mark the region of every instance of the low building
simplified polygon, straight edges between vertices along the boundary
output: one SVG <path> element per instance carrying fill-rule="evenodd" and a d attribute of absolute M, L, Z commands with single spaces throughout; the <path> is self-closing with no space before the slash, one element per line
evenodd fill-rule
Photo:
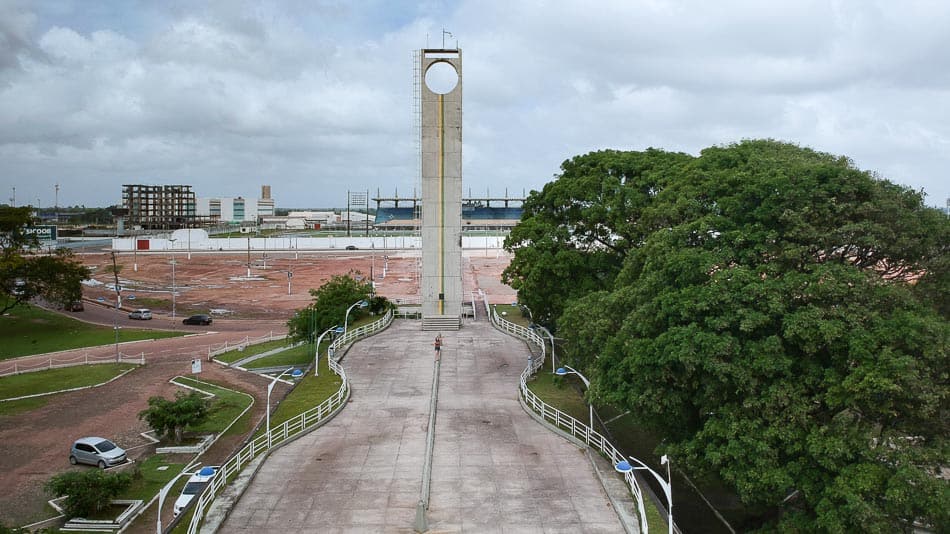
<path fill-rule="evenodd" d="M 199 216 L 204 216 L 213 218 L 224 224 L 239 224 L 247 222 L 259 223 L 263 217 L 273 217 L 275 213 L 275 201 L 270 196 L 270 186 L 264 185 L 262 189 L 261 199 L 239 197 L 222 197 L 198 198 L 196 204 L 196 211 Z"/>

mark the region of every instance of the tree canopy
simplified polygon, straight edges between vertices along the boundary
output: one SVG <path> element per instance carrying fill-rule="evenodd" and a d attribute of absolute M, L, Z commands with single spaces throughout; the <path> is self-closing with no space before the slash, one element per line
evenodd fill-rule
<path fill-rule="evenodd" d="M 82 297 L 81 281 L 89 277 L 89 270 L 77 261 L 69 250 L 59 249 L 51 254 L 39 254 L 39 242 L 35 236 L 25 230 L 34 223 L 29 206 L 17 208 L 0 206 L 0 315 L 20 304 L 38 296 L 54 304 L 65 305 Z"/>
<path fill-rule="evenodd" d="M 748 504 L 770 511 L 764 526 L 785 530 L 890 532 L 910 530 L 917 519 L 943 530 L 950 528 L 950 488 L 938 475 L 950 455 L 948 439 L 948 393 L 947 248 L 950 244 L 950 222 L 945 215 L 924 205 L 922 195 L 857 169 L 850 160 L 779 142 L 763 140 L 705 149 L 698 157 L 633 153 L 598 152 L 566 162 L 563 175 L 530 198 L 522 225 L 562 226 L 559 242 L 514 238 L 507 243 L 516 256 L 508 276 L 517 275 L 520 301 L 542 300 L 561 337 L 568 339 L 567 357 L 592 379 L 591 395 L 639 414 L 642 420 L 666 438 L 662 449 L 689 472 L 717 474 Z M 673 161 L 641 204 L 630 206 L 610 198 L 598 210 L 590 197 L 582 212 L 609 213 L 616 222 L 600 234 L 605 244 L 584 251 L 587 229 L 578 239 L 570 236 L 572 228 L 590 228 L 561 217 L 556 194 L 578 180 L 574 163 L 582 159 L 593 176 L 585 178 L 590 184 L 607 184 L 616 179 L 609 162 L 642 161 Z M 574 280 L 550 276 L 543 290 L 527 282 L 544 273 L 563 273 L 608 252 L 621 263 Z M 592 259 L 558 261 L 557 246 Z"/>
<path fill-rule="evenodd" d="M 166 436 L 172 438 L 176 444 L 181 443 L 185 427 L 196 425 L 206 420 L 209 415 L 209 404 L 205 397 L 195 390 L 187 394 L 178 392 L 174 401 L 158 396 L 151 397 L 148 401 L 149 407 L 138 414 L 139 419 L 144 419 L 153 430 L 160 436 Z"/>
<path fill-rule="evenodd" d="M 65 516 L 69 519 L 76 517 L 88 517 L 106 508 L 111 501 L 131 485 L 133 481 L 133 474 L 126 472 L 107 472 L 100 469 L 88 470 L 70 471 L 58 474 L 47 481 L 44 487 L 47 493 L 55 497 L 66 497 L 61 503 Z"/>
<path fill-rule="evenodd" d="M 335 275 L 318 289 L 309 289 L 314 301 L 305 308 L 297 311 L 288 322 L 289 334 L 292 340 L 312 342 L 322 332 L 334 326 L 343 325 L 347 309 L 355 303 L 365 299 L 370 305 L 365 309 L 355 308 L 350 312 L 350 321 L 355 320 L 366 312 L 379 313 L 386 310 L 390 303 L 383 297 L 373 297 L 373 287 L 371 281 L 363 280 L 360 272 L 351 272 L 345 275 Z"/>

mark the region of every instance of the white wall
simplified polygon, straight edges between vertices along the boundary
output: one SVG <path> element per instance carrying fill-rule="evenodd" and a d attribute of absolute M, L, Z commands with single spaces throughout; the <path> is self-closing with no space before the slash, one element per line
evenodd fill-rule
<path fill-rule="evenodd" d="M 175 242 L 165 238 L 149 238 L 149 251 L 228 251 L 233 252 L 246 251 L 249 247 L 255 251 L 336 250 L 345 250 L 348 245 L 356 246 L 360 251 L 396 249 L 419 249 L 421 245 L 421 238 L 417 236 L 332 237 L 282 238 L 249 238 L 245 237 L 223 238 L 209 238 L 204 230 L 192 229 L 189 248 L 188 230 L 177 230 L 173 235 Z M 461 246 L 465 249 L 500 249 L 504 240 L 503 236 L 464 236 Z M 134 238 L 113 238 L 112 249 L 118 251 L 133 251 Z M 139 236 L 139 240 L 147 238 Z"/>

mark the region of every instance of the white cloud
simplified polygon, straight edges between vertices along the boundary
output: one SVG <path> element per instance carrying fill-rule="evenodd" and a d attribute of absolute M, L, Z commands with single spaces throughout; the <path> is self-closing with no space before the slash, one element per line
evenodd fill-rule
<path fill-rule="evenodd" d="M 443 27 L 453 33 L 446 44 L 463 46 L 465 190 L 519 193 L 543 186 L 565 158 L 594 149 L 659 147 L 696 153 L 704 147 L 754 137 L 773 137 L 852 157 L 862 167 L 931 194 L 929 202 L 941 205 L 950 194 L 947 178 L 950 137 L 950 6 L 935 2 L 795 1 L 761 3 L 684 1 L 544 2 L 463 1 L 458 3 L 240 2 L 146 4 L 133 8 L 122 2 L 88 5 L 68 0 L 57 4 L 0 3 L 0 189 L 17 188 L 19 198 L 52 200 L 53 183 L 61 183 L 60 203 L 93 205 L 117 202 L 121 183 L 192 183 L 199 195 L 254 195 L 261 183 L 271 183 L 279 204 L 291 206 L 342 204 L 346 189 L 409 193 L 414 184 L 414 145 L 411 124 L 412 49 L 441 45 Z"/>

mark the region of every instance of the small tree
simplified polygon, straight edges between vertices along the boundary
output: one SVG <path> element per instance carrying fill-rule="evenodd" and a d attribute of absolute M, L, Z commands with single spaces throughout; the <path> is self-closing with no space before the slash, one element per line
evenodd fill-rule
<path fill-rule="evenodd" d="M 69 518 L 89 516 L 104 509 L 109 502 L 132 484 L 133 476 L 129 473 L 111 473 L 96 469 L 94 470 L 70 471 L 54 476 L 45 485 L 46 492 L 54 497 L 66 497 L 62 504 L 65 515 Z"/>
<path fill-rule="evenodd" d="M 314 336 L 326 329 L 343 323 L 347 309 L 353 304 L 361 300 L 369 300 L 373 290 L 372 283 L 364 280 L 358 271 L 352 271 L 345 275 L 335 275 L 318 289 L 311 289 L 310 293 L 314 300 L 308 307 L 297 311 L 288 322 L 290 338 L 296 341 L 314 341 Z M 385 298 L 376 296 L 370 304 L 379 309 L 385 309 Z M 354 320 L 366 311 L 355 308 L 350 313 L 350 321 Z"/>
<path fill-rule="evenodd" d="M 176 444 L 181 442 L 184 429 L 188 426 L 199 424 L 207 418 L 209 409 L 207 401 L 197 391 L 186 394 L 178 392 L 174 401 L 158 396 L 151 397 L 148 401 L 149 407 L 138 414 L 139 419 L 144 419 L 158 435 L 173 438 Z"/>

